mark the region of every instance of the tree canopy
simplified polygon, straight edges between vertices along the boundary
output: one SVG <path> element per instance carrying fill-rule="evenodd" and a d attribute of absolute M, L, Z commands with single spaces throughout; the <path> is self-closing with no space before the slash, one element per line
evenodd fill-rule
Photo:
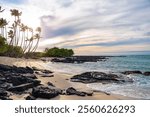
<path fill-rule="evenodd" d="M 74 55 L 74 53 L 72 49 L 59 48 L 55 47 L 53 48 L 49 48 L 51 49 L 46 48 L 45 51 L 45 56 L 48 57 L 69 57 Z"/>

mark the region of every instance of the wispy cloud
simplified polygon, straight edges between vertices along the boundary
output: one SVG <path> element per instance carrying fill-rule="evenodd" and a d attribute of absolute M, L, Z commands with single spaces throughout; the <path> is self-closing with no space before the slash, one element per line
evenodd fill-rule
<path fill-rule="evenodd" d="M 34 24 L 36 24 L 40 21 L 42 29 L 42 35 L 43 39 L 41 42 L 40 48 L 51 47 L 55 46 L 73 48 L 78 48 L 81 52 L 81 48 L 84 47 L 85 53 L 89 53 L 88 48 L 96 46 L 97 47 L 113 47 L 117 51 L 118 46 L 122 46 L 124 50 L 128 50 L 128 45 L 132 45 L 136 48 L 130 50 L 138 49 L 139 46 L 135 45 L 141 45 L 143 50 L 148 50 L 146 45 L 144 49 L 144 45 L 150 42 L 150 21 L 150 1 L 148 0 L 89 0 L 32 0 L 26 0 L 26 2 L 20 6 L 24 12 L 26 9 L 29 13 L 25 15 L 30 17 L 29 21 L 33 24 L 35 19 L 39 19 L 39 21 Z M 13 2 L 18 7 L 17 0 Z M 96 51 L 103 51 L 103 49 L 99 49 Z M 8 0 L 11 4 L 13 0 Z M 34 16 L 32 21 L 32 16 Z"/>

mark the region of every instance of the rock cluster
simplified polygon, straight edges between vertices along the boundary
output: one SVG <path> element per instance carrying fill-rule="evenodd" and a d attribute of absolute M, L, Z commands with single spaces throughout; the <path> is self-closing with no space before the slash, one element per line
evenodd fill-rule
<path fill-rule="evenodd" d="M 59 58 L 54 58 L 50 61 L 52 62 L 56 62 L 69 63 L 79 63 L 92 62 L 102 61 L 106 61 L 108 58 L 107 57 L 99 56 L 75 56 L 71 57 Z"/>
<path fill-rule="evenodd" d="M 150 76 L 150 71 L 143 72 L 141 71 L 126 71 L 121 73 L 126 75 L 135 74 L 139 74 L 147 76 Z"/>
<path fill-rule="evenodd" d="M 108 74 L 101 72 L 86 72 L 81 74 L 73 76 L 71 79 L 72 82 L 76 82 L 89 83 L 118 83 L 129 82 L 133 82 L 133 80 L 131 79 L 122 77 L 115 74 Z"/>
<path fill-rule="evenodd" d="M 37 80 L 37 77 L 33 74 L 34 72 L 32 68 L 28 67 L 19 67 L 13 66 L 1 65 L 0 63 L 0 99 L 10 99 L 8 98 L 11 92 L 12 93 L 18 93 L 22 92 L 21 93 L 30 88 L 36 87 L 36 86 L 40 85 L 40 82 L 42 81 Z"/>
<path fill-rule="evenodd" d="M 89 96 L 93 94 L 91 93 L 81 92 L 71 87 L 72 88 L 64 89 L 60 89 L 56 87 L 55 86 L 55 85 L 50 82 L 47 83 L 47 86 L 41 85 L 41 81 L 39 81 L 34 73 L 36 72 L 40 72 L 40 76 L 42 74 L 48 75 L 53 73 L 52 72 L 48 70 L 44 70 L 35 68 L 25 67 L 21 67 L 2 65 L 0 63 L 0 99 L 5 100 L 10 100 L 10 95 L 21 94 L 27 93 L 30 94 L 26 97 L 24 98 L 27 100 L 34 100 L 38 98 L 49 99 L 53 98 L 59 95 L 68 95 Z"/>

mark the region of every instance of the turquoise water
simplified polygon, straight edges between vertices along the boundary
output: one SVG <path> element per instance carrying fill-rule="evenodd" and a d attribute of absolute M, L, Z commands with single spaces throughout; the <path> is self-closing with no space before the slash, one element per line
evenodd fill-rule
<path fill-rule="evenodd" d="M 91 63 L 92 62 L 80 64 L 53 63 L 48 63 L 48 67 L 49 67 L 55 71 L 57 71 L 69 74 L 73 74 L 73 75 L 89 71 L 97 71 L 109 73 L 115 72 L 117 74 L 121 74 L 119 73 L 123 71 L 134 70 L 139 70 L 143 72 L 148 71 L 150 71 L 150 55 L 141 55 L 143 56 L 138 55 L 134 56 L 118 57 L 110 57 L 107 61 L 103 62 L 99 62 Z M 111 93 L 125 95 L 123 96 L 127 96 L 140 99 L 150 99 L 150 76 L 136 75 L 128 75 L 127 77 L 134 79 L 134 83 L 116 84 L 107 84 L 103 85 L 100 83 L 88 84 L 87 86 L 97 90 L 99 90 Z"/>

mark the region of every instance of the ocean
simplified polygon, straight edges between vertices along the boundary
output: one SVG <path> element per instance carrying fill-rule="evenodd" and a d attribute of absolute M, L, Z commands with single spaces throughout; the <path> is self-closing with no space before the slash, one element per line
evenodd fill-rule
<path fill-rule="evenodd" d="M 73 75 L 76 75 L 84 72 L 91 71 L 96 71 L 110 73 L 120 74 L 120 72 L 132 70 L 139 70 L 143 72 L 148 71 L 150 71 L 150 55 L 133 55 L 135 56 L 129 55 L 131 56 L 119 57 L 109 57 L 109 59 L 107 61 L 91 62 L 80 64 L 62 63 L 53 63 L 49 62 L 47 65 L 47 67 L 48 67 L 54 71 L 56 71 Z M 138 75 L 139 74 L 134 75 L 132 74 L 127 76 L 135 80 L 134 81 L 133 83 L 116 84 L 116 83 L 111 84 L 107 84 L 95 83 L 87 84 L 87 87 L 89 87 L 93 89 L 110 93 L 115 94 L 117 94 L 134 98 L 139 99 L 150 99 L 150 76 Z"/>

